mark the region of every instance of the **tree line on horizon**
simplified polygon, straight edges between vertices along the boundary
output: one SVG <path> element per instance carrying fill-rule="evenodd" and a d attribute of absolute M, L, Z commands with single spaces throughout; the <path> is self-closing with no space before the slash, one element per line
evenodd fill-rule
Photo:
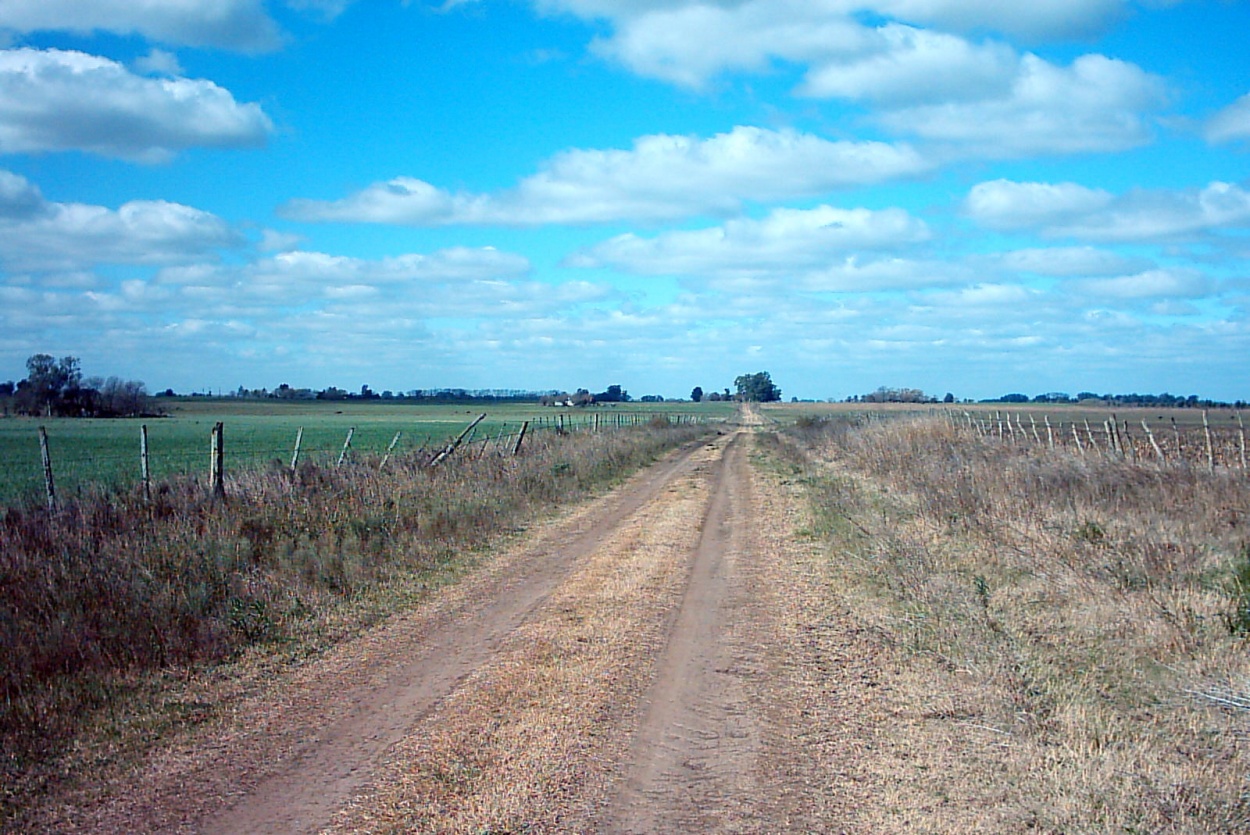
<path fill-rule="evenodd" d="M 27 377 L 19 381 L 0 382 L 0 400 L 4 401 L 5 414 L 11 409 L 18 414 L 51 417 L 130 417 L 153 416 L 161 413 L 142 381 L 126 380 L 113 376 L 107 378 L 83 376 L 78 358 L 68 355 L 58 360 L 50 355 L 41 353 L 30 356 L 26 363 Z"/>
<path fill-rule="evenodd" d="M 846 397 L 845 403 L 942 403 L 946 404 L 978 402 L 988 404 L 1082 404 L 1122 407 L 1179 408 L 1246 408 L 1248 404 L 1243 399 L 1231 402 L 1200 398 L 1196 395 L 1181 396 L 1167 393 L 1157 394 L 1117 394 L 1082 391 L 1074 395 L 1063 392 L 1048 392 L 1031 397 L 1021 393 L 1010 393 L 997 397 L 974 401 L 970 399 L 960 400 L 952 393 L 947 393 L 941 398 L 929 395 L 921 390 L 912 388 L 894 388 L 882 386 L 870 393 Z"/>
<path fill-rule="evenodd" d="M 132 417 L 164 414 L 158 399 L 179 396 L 170 388 L 151 396 L 142 381 L 83 376 L 79 359 L 70 355 L 57 359 L 41 352 L 27 359 L 27 377 L 20 381 L 0 382 L 0 399 L 6 413 L 55 417 Z M 284 383 L 273 389 L 240 387 L 224 396 L 249 399 L 354 401 L 495 402 L 538 402 L 544 405 L 585 407 L 596 404 L 635 402 L 628 392 L 617 383 L 598 393 L 582 387 L 571 393 L 559 390 L 441 388 L 375 392 L 366 383 L 357 393 L 333 386 L 324 389 L 296 388 Z M 1065 392 L 1048 392 L 1031 397 L 1017 392 L 974 402 L 1013 404 L 1083 404 L 1120 407 L 1180 408 L 1247 408 L 1248 403 L 1240 399 L 1231 403 L 1192 395 L 1152 394 L 1117 394 L 1082 391 L 1073 396 Z M 700 385 L 693 388 L 689 399 L 695 403 L 735 401 L 780 402 L 782 393 L 767 370 L 738 376 L 732 389 L 706 392 Z M 948 391 L 942 399 L 915 388 L 882 386 L 871 392 L 844 398 L 847 403 L 972 403 L 969 399 L 960 400 Z M 637 402 L 649 403 L 666 402 L 661 395 L 644 395 Z M 213 395 L 192 393 L 192 397 Z"/>

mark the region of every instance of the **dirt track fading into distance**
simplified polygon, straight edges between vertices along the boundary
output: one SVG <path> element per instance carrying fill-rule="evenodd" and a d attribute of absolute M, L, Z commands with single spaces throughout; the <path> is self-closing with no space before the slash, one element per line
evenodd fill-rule
<path fill-rule="evenodd" d="M 399 832 L 755 832 L 848 830 L 883 776 L 856 764 L 887 718 L 873 700 L 873 647 L 821 603 L 810 552 L 796 542 L 797 506 L 775 477 L 756 470 L 752 431 L 742 427 L 670 457 L 611 493 L 530 532 L 430 602 L 332 651 L 242 700 L 233 714 L 155 754 L 144 768 L 49 811 L 46 823 L 59 831 L 159 831 L 212 833 Z"/>

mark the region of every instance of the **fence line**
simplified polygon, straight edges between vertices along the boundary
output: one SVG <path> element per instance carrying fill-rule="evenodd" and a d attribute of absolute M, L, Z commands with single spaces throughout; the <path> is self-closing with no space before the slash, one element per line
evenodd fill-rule
<path fill-rule="evenodd" d="M 1103 442 L 1099 442 L 1088 418 L 1059 421 L 1056 432 L 1048 417 L 1044 416 L 1047 433 L 1045 443 L 1037 431 L 1034 415 L 1028 416 L 1033 429 L 1031 434 L 1025 433 L 1019 412 L 1013 415 L 1017 428 L 1012 429 L 1013 414 L 995 411 L 992 416 L 963 411 L 945 410 L 948 422 L 955 426 L 961 425 L 976 432 L 979 436 L 1013 444 L 1024 444 L 1056 450 L 1067 449 L 1081 456 L 1093 454 L 1141 463 L 1204 465 L 1212 473 L 1218 468 L 1247 471 L 1247 441 L 1245 424 L 1239 412 L 1231 416 L 1238 426 L 1219 428 L 1212 426 L 1207 411 L 1202 411 L 1202 425 L 1184 429 L 1178 425 L 1174 417 L 1170 418 L 1171 440 L 1163 431 L 1157 435 L 1145 417 L 1139 422 L 1143 435 L 1136 435 L 1129 420 L 1121 420 L 1112 412 L 1102 423 Z M 1155 428 L 1164 429 L 1168 423 L 1157 424 Z"/>
<path fill-rule="evenodd" d="M 522 421 L 516 431 L 509 431 L 509 423 L 503 423 L 497 433 L 478 438 L 475 430 L 488 416 L 480 414 L 451 442 L 431 447 L 428 435 L 422 444 L 402 451 L 425 467 L 437 466 L 453 455 L 479 458 L 491 453 L 515 456 L 522 454 L 525 441 L 538 433 L 568 434 L 575 432 L 616 431 L 644 425 L 656 420 L 679 425 L 705 422 L 703 415 L 627 412 L 604 416 L 545 415 Z M 112 479 L 100 473 L 108 465 L 137 461 L 133 455 L 118 453 L 53 456 L 45 426 L 38 426 L 43 486 L 49 511 L 55 511 L 57 504 L 54 467 L 86 465 L 97 469 L 97 477 L 78 478 L 79 487 L 117 483 L 134 483 L 123 475 Z M 175 461 L 170 477 L 193 475 L 203 454 L 189 451 L 157 454 L 151 449 L 147 423 L 139 426 L 138 481 L 146 501 L 151 499 L 152 463 Z M 301 462 L 318 457 L 337 468 L 356 457 L 358 450 L 352 445 L 356 427 L 350 427 L 341 446 L 310 447 L 304 443 L 305 428 L 301 426 L 296 431 L 288 472 L 294 478 Z M 218 420 L 210 428 L 209 438 L 208 492 L 215 497 L 224 497 L 226 485 L 226 423 Z M 281 458 L 286 453 L 267 444 L 231 443 L 229 454 L 243 471 L 264 468 L 263 459 Z M 380 455 L 379 470 L 397 455 L 396 450 L 404 433 L 399 429 L 384 450 L 359 452 Z"/>

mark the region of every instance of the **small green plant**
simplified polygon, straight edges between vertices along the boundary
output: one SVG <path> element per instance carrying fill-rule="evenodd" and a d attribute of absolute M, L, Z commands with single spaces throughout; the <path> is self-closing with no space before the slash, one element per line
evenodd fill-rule
<path fill-rule="evenodd" d="M 1225 586 L 1230 599 L 1228 608 L 1223 615 L 1223 621 L 1230 634 L 1237 636 L 1250 636 L 1250 543 L 1245 543 L 1242 547 L 1233 567 L 1233 575 Z"/>
<path fill-rule="evenodd" d="M 988 613 L 990 594 L 990 588 L 987 580 L 984 575 L 977 574 L 973 579 L 974 587 L 979 603 L 983 611 Z"/>
<path fill-rule="evenodd" d="M 1106 538 L 1106 533 L 1102 526 L 1093 520 L 1087 520 L 1078 527 L 1075 533 L 1076 539 L 1093 544 L 1101 544 Z"/>

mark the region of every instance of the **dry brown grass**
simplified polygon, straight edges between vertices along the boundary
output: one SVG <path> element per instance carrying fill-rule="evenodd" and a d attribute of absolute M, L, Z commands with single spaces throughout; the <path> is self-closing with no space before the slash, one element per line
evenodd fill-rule
<path fill-rule="evenodd" d="M 673 446 L 707 431 L 705 427 L 663 425 L 610 433 L 537 437 L 520 457 L 458 457 L 435 469 L 393 458 L 383 473 L 372 460 L 335 469 L 304 467 L 294 485 L 284 470 L 241 474 L 228 482 L 228 501 L 214 503 L 194 482 L 169 482 L 156 489 L 150 506 L 135 493 L 101 493 L 81 500 L 52 516 L 41 510 L 9 508 L 0 518 L 0 747 L 0 828 L 42 792 L 71 777 L 98 750 L 129 757 L 169 728 L 203 720 L 221 706 L 200 704 L 173 713 L 162 708 L 164 681 L 259 646 L 291 660 L 318 651 L 408 604 L 471 558 L 474 551 L 564 503 L 614 482 Z"/>
<path fill-rule="evenodd" d="M 805 480 L 816 510 L 811 532 L 827 542 L 829 595 L 845 604 L 898 660 L 883 698 L 894 715 L 894 730 L 874 751 L 892 789 L 863 819 L 866 826 L 887 831 L 1210 832 L 1250 828 L 1247 776 L 1250 763 L 1250 657 L 1236 611 L 1247 603 L 1234 580 L 1247 552 L 1250 481 L 1238 471 L 1154 467 L 1015 446 L 931 419 L 902 419 L 858 427 L 848 421 L 808 424 L 781 442 L 782 451 Z"/>

